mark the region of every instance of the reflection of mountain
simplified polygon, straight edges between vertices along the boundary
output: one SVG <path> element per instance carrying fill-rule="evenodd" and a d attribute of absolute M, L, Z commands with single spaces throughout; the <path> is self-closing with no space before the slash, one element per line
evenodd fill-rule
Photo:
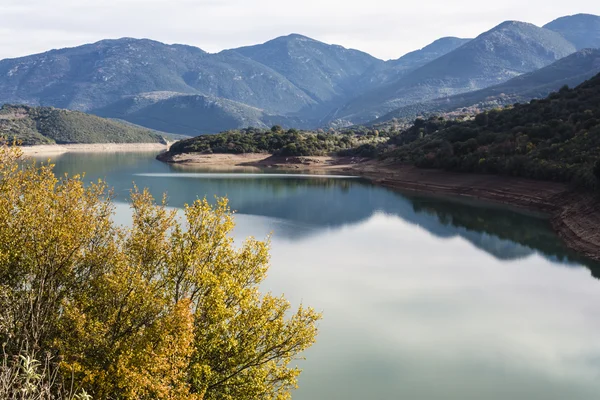
<path fill-rule="evenodd" d="M 538 251 L 546 257 L 564 262 L 581 262 L 573 253 L 568 251 L 557 236 L 553 234 L 547 220 L 505 209 L 484 207 L 480 205 L 459 203 L 443 199 L 402 195 L 358 181 L 331 180 L 336 186 L 314 190 L 298 190 L 294 195 L 283 198 L 272 198 L 257 202 L 248 202 L 238 209 L 243 213 L 261 215 L 290 220 L 323 227 L 333 227 L 360 222 L 369 218 L 376 212 L 381 212 L 399 217 L 408 222 L 419 226 L 436 236 L 446 238 L 460 236 L 479 248 L 499 259 L 507 260 L 525 257 Z"/>
<path fill-rule="evenodd" d="M 445 199 L 414 195 L 402 195 L 383 188 L 373 186 L 361 179 L 291 178 L 282 179 L 271 176 L 261 176 L 226 178 L 187 177 L 181 170 L 155 160 L 149 155 L 69 154 L 57 160 L 57 173 L 87 171 L 86 179 L 106 178 L 109 184 L 114 187 L 119 201 L 124 201 L 134 181 L 140 187 L 148 187 L 157 198 L 166 191 L 170 206 L 181 207 L 199 197 L 229 196 L 231 208 L 242 214 L 270 217 L 282 222 L 276 226 L 278 235 L 293 238 L 298 238 L 314 234 L 320 230 L 339 227 L 364 221 L 379 212 L 397 216 L 407 222 L 421 227 L 437 237 L 446 238 L 461 237 L 499 259 L 506 260 L 522 258 L 537 252 L 550 260 L 565 263 L 584 263 L 595 271 L 600 271 L 600 267 L 591 264 L 567 249 L 558 237 L 552 233 L 549 222 L 543 219 L 504 209 L 485 206 L 478 203 L 466 204 Z M 190 169 L 189 172 L 203 172 Z"/>

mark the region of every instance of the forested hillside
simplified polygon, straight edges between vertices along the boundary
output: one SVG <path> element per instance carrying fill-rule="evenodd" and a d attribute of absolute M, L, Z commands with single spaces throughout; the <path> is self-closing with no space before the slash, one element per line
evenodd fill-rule
<path fill-rule="evenodd" d="M 106 119 L 76 111 L 71 111 L 47 107 L 32 107 L 20 105 L 5 105 L 0 108 L 0 136 L 8 140 L 16 139 L 25 145 L 47 144 L 94 143 L 154 143 L 164 142 L 163 136 L 150 130 L 129 124 Z"/>
<path fill-rule="evenodd" d="M 459 122 L 432 118 L 428 120 L 417 120 L 412 128 L 390 139 L 382 151 L 381 157 L 388 160 L 414 163 L 418 166 L 428 168 L 440 168 L 458 171 L 503 174 L 539 179 L 569 182 L 589 188 L 598 188 L 600 180 L 600 74 L 573 89 L 565 87 L 541 100 L 533 100 L 527 104 L 516 104 L 510 108 L 480 113 L 469 121 Z"/>

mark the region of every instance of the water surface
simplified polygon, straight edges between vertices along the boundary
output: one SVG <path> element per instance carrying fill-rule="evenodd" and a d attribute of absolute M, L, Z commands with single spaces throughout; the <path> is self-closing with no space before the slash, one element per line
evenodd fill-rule
<path fill-rule="evenodd" d="M 324 311 L 317 344 L 306 353 L 299 389 L 293 396 L 294 400 L 364 399 L 451 400 L 590 400 L 600 398 L 600 285 L 597 266 L 569 251 L 551 230 L 548 222 L 540 217 L 490 205 L 395 192 L 369 184 L 364 180 L 340 176 L 283 175 L 271 171 L 225 174 L 166 165 L 155 160 L 153 154 L 136 153 L 66 154 L 55 158 L 57 173 L 86 173 L 86 180 L 105 178 L 117 193 L 118 217 L 124 222 L 127 197 L 133 181 L 140 187 L 149 187 L 157 198 L 166 191 L 171 206 L 180 207 L 200 197 L 228 196 L 237 214 L 236 240 L 249 235 L 263 237 L 272 232 L 272 266 L 264 288 L 275 293 L 285 293 L 293 304 L 303 303 Z"/>

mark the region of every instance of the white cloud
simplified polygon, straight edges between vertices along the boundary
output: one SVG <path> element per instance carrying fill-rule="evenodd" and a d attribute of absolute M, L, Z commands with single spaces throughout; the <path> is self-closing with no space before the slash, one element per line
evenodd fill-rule
<path fill-rule="evenodd" d="M 106 38 L 129 37 L 145 37 L 169 43 L 178 42 L 197 46 L 211 52 L 261 42 L 290 33 L 300 33 L 323 41 L 363 50 L 383 59 L 396 58 L 407 52 L 421 47 L 442 36 L 473 37 L 507 19 L 515 19 L 542 25 L 559 16 L 582 12 L 599 13 L 600 7 L 596 0 L 575 0 L 560 3 L 543 0 L 531 0 L 525 4 L 519 0 L 507 0 L 493 4 L 474 0 L 453 1 L 441 0 L 425 0 L 410 3 L 387 0 L 354 1 L 342 0 L 305 0 L 301 2 L 286 0 L 108 0 L 101 1 L 79 0 L 3 0 L 0 4 L 0 58 L 21 56 L 50 49 L 77 45 Z"/>

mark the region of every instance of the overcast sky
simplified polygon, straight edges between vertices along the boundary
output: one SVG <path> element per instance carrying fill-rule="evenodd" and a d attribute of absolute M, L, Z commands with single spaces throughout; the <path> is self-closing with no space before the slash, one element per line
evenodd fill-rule
<path fill-rule="evenodd" d="M 540 26 L 560 16 L 581 13 L 600 14 L 600 0 L 505 0 L 495 1 L 469 0 L 361 0 L 101 0 L 0 0 L 0 58 L 17 57 L 54 48 L 69 47 L 108 38 L 129 37 L 148 38 L 168 43 L 182 43 L 197 46 L 209 52 L 264 42 L 275 37 L 292 33 L 299 33 L 319 40 L 365 51 L 382 59 L 397 58 L 409 51 L 420 48 L 442 36 L 473 37 L 505 20 L 518 20 L 530 22 Z"/>

